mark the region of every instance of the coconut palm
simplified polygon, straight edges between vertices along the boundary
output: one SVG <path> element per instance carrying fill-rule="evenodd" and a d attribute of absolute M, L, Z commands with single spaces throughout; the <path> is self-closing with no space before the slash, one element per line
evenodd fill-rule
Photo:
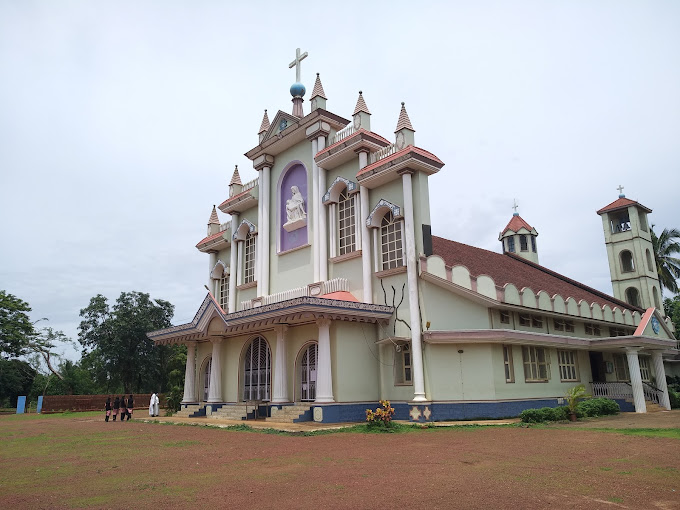
<path fill-rule="evenodd" d="M 653 229 L 653 224 L 651 230 L 651 235 L 657 269 L 661 288 L 665 288 L 674 293 L 679 293 L 679 288 L 676 279 L 680 277 L 680 258 L 674 257 L 675 254 L 680 254 L 680 231 L 677 229 L 664 229 L 660 236 L 657 237 Z"/>

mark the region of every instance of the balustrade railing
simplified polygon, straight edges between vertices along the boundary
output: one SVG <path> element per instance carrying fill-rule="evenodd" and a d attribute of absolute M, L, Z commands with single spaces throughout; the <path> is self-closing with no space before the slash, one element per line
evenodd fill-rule
<path fill-rule="evenodd" d="M 395 144 L 392 144 L 383 148 L 371 154 L 370 159 L 370 163 L 374 163 L 397 152 L 397 148 Z"/>
<path fill-rule="evenodd" d="M 335 134 L 329 141 L 328 146 L 332 145 L 348 137 L 355 133 L 355 129 L 353 124 L 349 124 L 349 125 L 335 133 Z"/>
<path fill-rule="evenodd" d="M 591 382 L 593 397 L 604 397 L 614 399 L 632 399 L 633 397 L 632 388 L 629 383 L 621 382 Z"/>
<path fill-rule="evenodd" d="M 657 388 L 643 381 L 643 389 L 645 400 L 650 401 L 657 404 L 660 404 L 662 400 L 663 392 Z"/>
<path fill-rule="evenodd" d="M 241 189 L 238 191 L 236 191 L 235 187 L 229 187 L 229 196 L 231 197 L 235 195 L 251 189 L 255 187 L 258 183 L 258 178 L 255 179 L 250 181 L 241 186 Z"/>
<path fill-rule="evenodd" d="M 310 285 L 291 289 L 252 300 L 242 301 L 240 305 L 240 310 L 248 310 L 254 308 L 256 299 L 262 305 L 266 305 L 283 301 L 300 297 L 315 295 L 320 296 L 334 292 L 349 291 L 349 284 L 347 278 L 335 278 L 321 283 L 319 289 L 319 285 Z M 312 292 L 312 289 L 318 290 L 318 292 Z"/>

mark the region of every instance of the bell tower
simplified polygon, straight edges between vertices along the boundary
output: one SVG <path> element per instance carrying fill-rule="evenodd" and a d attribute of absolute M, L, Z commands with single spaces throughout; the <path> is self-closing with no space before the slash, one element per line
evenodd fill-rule
<path fill-rule="evenodd" d="M 655 307 L 663 314 L 661 295 L 650 230 L 647 217 L 652 210 L 635 201 L 626 198 L 623 192 L 623 186 L 618 186 L 619 198 L 596 212 L 602 217 L 604 235 L 614 296 L 618 299 L 641 308 Z"/>
<path fill-rule="evenodd" d="M 539 264 L 537 249 L 537 244 L 536 239 L 539 233 L 523 219 L 521 217 L 517 211 L 518 206 L 516 200 L 513 206 L 514 212 L 510 221 L 502 232 L 500 232 L 498 240 L 501 241 L 503 253 L 512 253 L 536 264 Z"/>

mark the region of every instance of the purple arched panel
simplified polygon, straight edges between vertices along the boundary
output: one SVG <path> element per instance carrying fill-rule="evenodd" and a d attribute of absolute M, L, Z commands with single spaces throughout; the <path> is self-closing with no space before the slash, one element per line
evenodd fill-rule
<path fill-rule="evenodd" d="M 280 252 L 287 251 L 308 244 L 308 238 L 307 225 L 294 231 L 288 232 L 283 228 L 283 224 L 287 222 L 286 203 L 291 197 L 291 186 L 297 186 L 304 200 L 304 211 L 309 215 L 307 185 L 307 173 L 305 167 L 300 164 L 296 164 L 287 170 L 281 181 L 279 192 L 279 218 Z M 309 216 L 307 218 L 309 222 Z"/>

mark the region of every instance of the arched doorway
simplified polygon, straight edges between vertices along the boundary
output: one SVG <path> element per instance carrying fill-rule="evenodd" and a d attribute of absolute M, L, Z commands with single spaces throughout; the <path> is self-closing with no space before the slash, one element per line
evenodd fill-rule
<path fill-rule="evenodd" d="M 310 343 L 304 350 L 300 359 L 300 391 L 299 393 L 301 401 L 314 401 L 316 397 L 317 365 L 318 353 L 318 343 Z"/>
<path fill-rule="evenodd" d="M 212 357 L 208 357 L 203 364 L 202 374 L 201 399 L 202 402 L 207 402 L 210 388 L 210 379 L 212 364 Z"/>
<path fill-rule="evenodd" d="M 264 401 L 269 401 L 271 397 L 271 353 L 267 341 L 262 337 L 255 337 L 250 343 L 245 351 L 243 363 L 243 401 L 253 400 Z"/>

